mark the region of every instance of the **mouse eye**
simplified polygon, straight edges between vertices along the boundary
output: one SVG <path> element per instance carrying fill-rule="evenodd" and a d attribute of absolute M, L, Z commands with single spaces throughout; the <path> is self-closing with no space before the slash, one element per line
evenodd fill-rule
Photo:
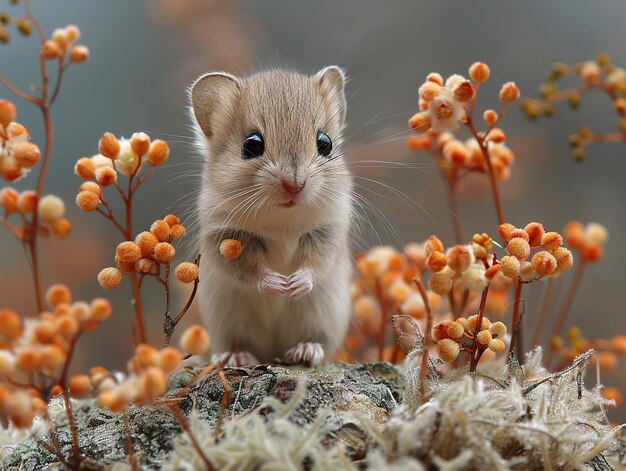
<path fill-rule="evenodd" d="M 332 150 L 332 141 L 328 135 L 320 131 L 317 135 L 317 147 L 319 154 L 328 157 Z"/>
<path fill-rule="evenodd" d="M 260 157 L 264 153 L 265 147 L 263 137 L 259 132 L 254 132 L 247 137 L 244 141 L 242 149 L 242 156 L 246 159 L 250 159 Z"/>

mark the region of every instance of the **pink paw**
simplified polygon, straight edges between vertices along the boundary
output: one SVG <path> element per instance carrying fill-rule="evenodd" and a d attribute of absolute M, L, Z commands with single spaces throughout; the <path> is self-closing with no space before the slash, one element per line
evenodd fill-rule
<path fill-rule="evenodd" d="M 313 289 L 312 272 L 307 269 L 300 269 L 293 273 L 288 279 L 288 288 L 290 291 L 290 297 L 295 300 L 299 299 L 303 296 L 309 293 Z"/>
<path fill-rule="evenodd" d="M 259 363 L 258 359 L 253 355 L 246 351 L 241 352 L 225 352 L 217 354 L 212 355 L 211 359 L 211 363 L 216 364 L 221 363 L 228 357 L 229 357 L 224 366 L 227 367 L 237 367 L 255 365 Z"/>
<path fill-rule="evenodd" d="M 302 364 L 308 366 L 315 366 L 321 362 L 324 358 L 324 349 L 320 343 L 304 342 L 306 343 L 299 343 L 285 353 L 285 360 L 294 364 Z"/>
<path fill-rule="evenodd" d="M 288 286 L 289 278 L 279 273 L 266 268 L 262 270 L 258 286 L 259 291 L 264 294 L 269 294 L 285 296 L 290 295 L 291 292 Z"/>

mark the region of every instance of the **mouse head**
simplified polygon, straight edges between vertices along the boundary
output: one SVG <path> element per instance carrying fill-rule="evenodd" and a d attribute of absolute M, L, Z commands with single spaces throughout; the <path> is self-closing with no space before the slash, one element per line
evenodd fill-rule
<path fill-rule="evenodd" d="M 331 208 L 342 195 L 349 195 L 350 179 L 341 149 L 341 145 L 346 109 L 344 90 L 345 79 L 343 71 L 337 67 L 326 67 L 313 76 L 278 70 L 266 71 L 241 79 L 227 73 L 210 73 L 199 78 L 192 86 L 190 92 L 193 113 L 198 126 L 198 133 L 208 152 L 204 182 L 215 194 L 221 196 L 225 211 L 235 211 L 237 204 L 242 211 L 248 208 L 250 217 L 260 212 L 284 213 L 302 208 Z"/>

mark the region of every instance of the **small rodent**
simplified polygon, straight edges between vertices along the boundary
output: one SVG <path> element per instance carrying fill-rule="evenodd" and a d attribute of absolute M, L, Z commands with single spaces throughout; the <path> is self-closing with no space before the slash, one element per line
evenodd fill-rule
<path fill-rule="evenodd" d="M 352 179 L 341 149 L 346 110 L 345 77 L 341 68 L 330 66 L 311 76 L 284 70 L 265 71 L 243 78 L 224 73 L 210 73 L 202 76 L 191 86 L 190 96 L 198 143 L 205 160 L 198 204 L 199 238 L 202 261 L 198 298 L 202 319 L 211 333 L 213 360 L 217 361 L 229 355 L 231 365 L 253 364 L 281 358 L 291 363 L 314 365 L 334 354 L 343 341 L 350 319 L 350 281 L 352 268 L 349 245 L 349 232 L 352 213 Z M 230 261 L 220 255 L 219 246 L 223 239 L 238 239 L 244 250 L 238 259 Z"/>

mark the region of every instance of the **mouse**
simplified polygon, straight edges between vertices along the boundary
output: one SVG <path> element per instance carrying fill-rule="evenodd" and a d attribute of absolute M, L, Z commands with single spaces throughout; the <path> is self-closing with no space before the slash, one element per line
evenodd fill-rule
<path fill-rule="evenodd" d="M 197 206 L 199 251 L 202 259 L 197 295 L 200 315 L 212 338 L 212 361 L 240 366 L 271 362 L 276 359 L 292 364 L 314 366 L 333 356 L 343 342 L 351 317 L 350 285 L 352 272 L 350 233 L 353 210 L 353 181 L 341 146 L 346 119 L 345 72 L 338 66 L 328 66 L 312 75 L 281 69 L 264 70 L 241 78 L 223 71 L 204 74 L 191 85 L 189 92 L 196 141 L 203 163 Z M 219 246 L 226 239 L 237 239 L 243 247 L 241 255 L 233 261 L 220 255 Z"/>

